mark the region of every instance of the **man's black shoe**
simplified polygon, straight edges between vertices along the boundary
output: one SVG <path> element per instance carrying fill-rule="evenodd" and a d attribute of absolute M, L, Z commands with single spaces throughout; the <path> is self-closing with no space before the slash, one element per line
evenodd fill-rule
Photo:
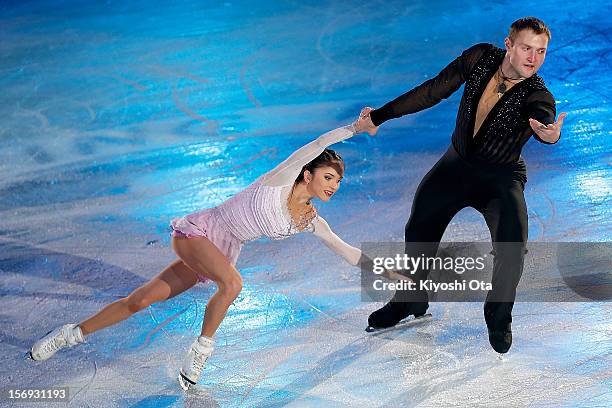
<path fill-rule="evenodd" d="M 497 330 L 493 330 L 490 328 L 488 328 L 489 341 L 492 347 L 496 352 L 501 353 L 506 353 L 510 348 L 512 344 L 512 336 L 511 325 L 512 324 L 508 323 L 506 329 Z"/>
<path fill-rule="evenodd" d="M 415 302 L 409 303 L 395 302 L 391 301 L 369 315 L 368 322 L 369 326 L 376 329 L 392 327 L 408 316 L 412 315 L 416 318 L 422 316 L 426 313 L 428 306 L 428 302 Z"/>

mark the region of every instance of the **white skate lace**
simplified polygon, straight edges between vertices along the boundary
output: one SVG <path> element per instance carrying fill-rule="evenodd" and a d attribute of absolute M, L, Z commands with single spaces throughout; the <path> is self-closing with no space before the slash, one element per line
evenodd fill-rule
<path fill-rule="evenodd" d="M 193 372 L 197 373 L 198 377 L 200 375 L 209 356 L 204 353 L 200 353 L 195 350 L 194 351 L 195 355 L 194 358 L 192 362 L 192 366 Z"/>
<path fill-rule="evenodd" d="M 78 335 L 74 332 L 75 328 L 71 327 L 67 329 L 65 328 L 59 330 L 61 331 L 44 343 L 41 349 L 41 354 L 47 354 L 54 353 L 63 347 L 68 346 L 73 346 L 83 341 L 83 339 L 78 337 Z"/>
<path fill-rule="evenodd" d="M 48 354 L 52 352 L 55 352 L 65 345 L 67 344 L 67 343 L 63 337 L 57 336 L 52 339 L 44 344 L 42 348 L 42 354 Z"/>

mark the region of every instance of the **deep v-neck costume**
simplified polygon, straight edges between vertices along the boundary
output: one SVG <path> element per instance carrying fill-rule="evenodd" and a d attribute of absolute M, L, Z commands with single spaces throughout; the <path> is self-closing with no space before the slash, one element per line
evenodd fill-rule
<path fill-rule="evenodd" d="M 475 117 L 474 136 L 476 135 L 491 110 L 504 94 L 514 86 L 526 78 L 519 78 L 515 79 L 507 78 L 504 79 L 501 73 L 501 65 L 489 81 L 486 86 L 482 94 L 478 103 Z M 500 89 L 503 84 L 503 90 L 500 94 Z"/>
<path fill-rule="evenodd" d="M 463 208 L 472 207 L 483 214 L 491 235 L 495 252 L 492 277 L 493 290 L 488 293 L 485 309 L 485 317 L 488 327 L 495 330 L 506 327 L 510 323 L 515 291 L 522 273 L 525 244 L 527 240 L 527 211 L 523 192 L 526 181 L 526 166 L 520 155 L 523 146 L 533 134 L 528 119 L 534 118 L 545 124 L 553 123 L 555 118 L 555 101 L 539 76 L 534 75 L 516 84 L 506 91 L 492 107 L 475 133 L 475 123 L 479 103 L 484 91 L 503 61 L 505 51 L 490 44 L 478 44 L 466 50 L 436 76 L 370 113 L 373 123 L 379 125 L 389 119 L 420 111 L 439 103 L 465 84 L 449 149 L 425 176 L 417 188 L 412 205 L 411 214 L 405 229 L 406 250 L 409 255 L 430 257 L 435 256 L 440 241 L 450 221 Z M 397 291 L 391 302 L 371 315 L 369 321 L 372 326 L 384 327 L 411 314 L 423 315 L 428 307 L 428 297 L 425 291 Z M 428 277 L 428 269 L 413 271 L 412 280 L 421 281 Z M 417 252 L 413 243 L 425 246 Z M 518 244 L 507 246 L 497 244 L 501 242 Z"/>
<path fill-rule="evenodd" d="M 533 133 L 528 121 L 530 117 L 536 119 L 545 124 L 553 123 L 556 114 L 554 98 L 546 88 L 544 82 L 537 74 L 520 82 L 504 93 L 485 118 L 475 137 L 474 134 L 475 119 L 479 101 L 488 83 L 499 67 L 506 51 L 490 44 L 477 44 L 464 52 L 436 76 L 372 112 L 371 117 L 374 124 L 378 126 L 387 120 L 426 109 L 447 98 L 464 84 L 465 86 L 457 114 L 456 124 L 452 137 L 452 143 L 460 156 L 471 161 L 490 164 L 519 165 L 521 149 Z M 546 142 L 534 135 L 542 144 Z"/>

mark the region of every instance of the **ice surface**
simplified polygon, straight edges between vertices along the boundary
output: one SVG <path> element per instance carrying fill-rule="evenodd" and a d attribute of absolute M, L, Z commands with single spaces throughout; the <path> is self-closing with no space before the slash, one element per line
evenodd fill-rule
<path fill-rule="evenodd" d="M 79 321 L 107 303 L 126 295 L 174 260 L 167 227 L 171 218 L 220 203 L 317 135 L 352 120 L 363 105 L 378 106 L 432 76 L 460 52 L 477 41 L 501 44 L 510 23 L 519 16 L 538 15 L 550 25 L 554 36 L 541 74 L 556 97 L 558 111 L 568 111 L 561 143 L 550 147 L 531 141 L 523 151 L 530 170 L 526 192 L 532 241 L 610 241 L 612 212 L 610 81 L 612 10 L 609 2 L 503 1 L 242 2 L 90 2 L 72 1 L 4 2 L 0 7 L 0 198 L 1 384 L 3 388 L 68 386 L 73 407 L 273 406 L 465 406 L 605 407 L 612 406 L 612 310 L 609 302 L 557 303 L 518 303 L 514 313 L 514 346 L 501 361 L 489 347 L 480 303 L 433 303 L 433 320 L 425 325 L 373 336 L 364 332 L 368 314 L 381 305 L 359 302 L 359 270 L 342 262 L 307 233 L 282 242 L 257 241 L 245 247 L 238 264 L 246 285 L 217 334 L 217 346 L 200 387 L 185 395 L 174 380 L 184 352 L 200 329 L 204 306 L 215 287 L 202 285 L 174 299 L 154 306 L 115 327 L 92 335 L 85 345 L 59 354 L 47 362 L 32 362 L 22 356 L 39 337 L 60 324 Z M 376 139 L 361 135 L 335 147 L 347 161 L 347 176 L 339 195 L 318 209 L 341 237 L 356 245 L 363 241 L 401 240 L 417 183 L 448 145 L 460 92 L 432 109 L 384 124 Z M 444 240 L 487 241 L 490 235 L 478 212 L 465 209 L 453 220 Z"/>

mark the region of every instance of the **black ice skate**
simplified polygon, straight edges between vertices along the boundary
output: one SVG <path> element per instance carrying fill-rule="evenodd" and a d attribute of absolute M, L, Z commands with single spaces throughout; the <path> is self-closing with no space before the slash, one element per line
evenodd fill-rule
<path fill-rule="evenodd" d="M 507 353 L 510 348 L 512 344 L 512 338 L 511 323 L 508 323 L 504 329 L 498 330 L 494 330 L 488 327 L 488 332 L 489 340 L 490 344 L 495 351 L 499 353 Z"/>
<path fill-rule="evenodd" d="M 402 324 L 411 322 L 415 323 L 419 320 L 428 320 L 431 318 L 431 314 L 426 314 L 428 306 L 428 302 L 397 302 L 392 300 L 382 307 L 371 314 L 368 319 L 368 326 L 365 331 L 372 332 L 395 327 L 399 322 L 413 314 L 414 319 L 407 321 Z"/>

